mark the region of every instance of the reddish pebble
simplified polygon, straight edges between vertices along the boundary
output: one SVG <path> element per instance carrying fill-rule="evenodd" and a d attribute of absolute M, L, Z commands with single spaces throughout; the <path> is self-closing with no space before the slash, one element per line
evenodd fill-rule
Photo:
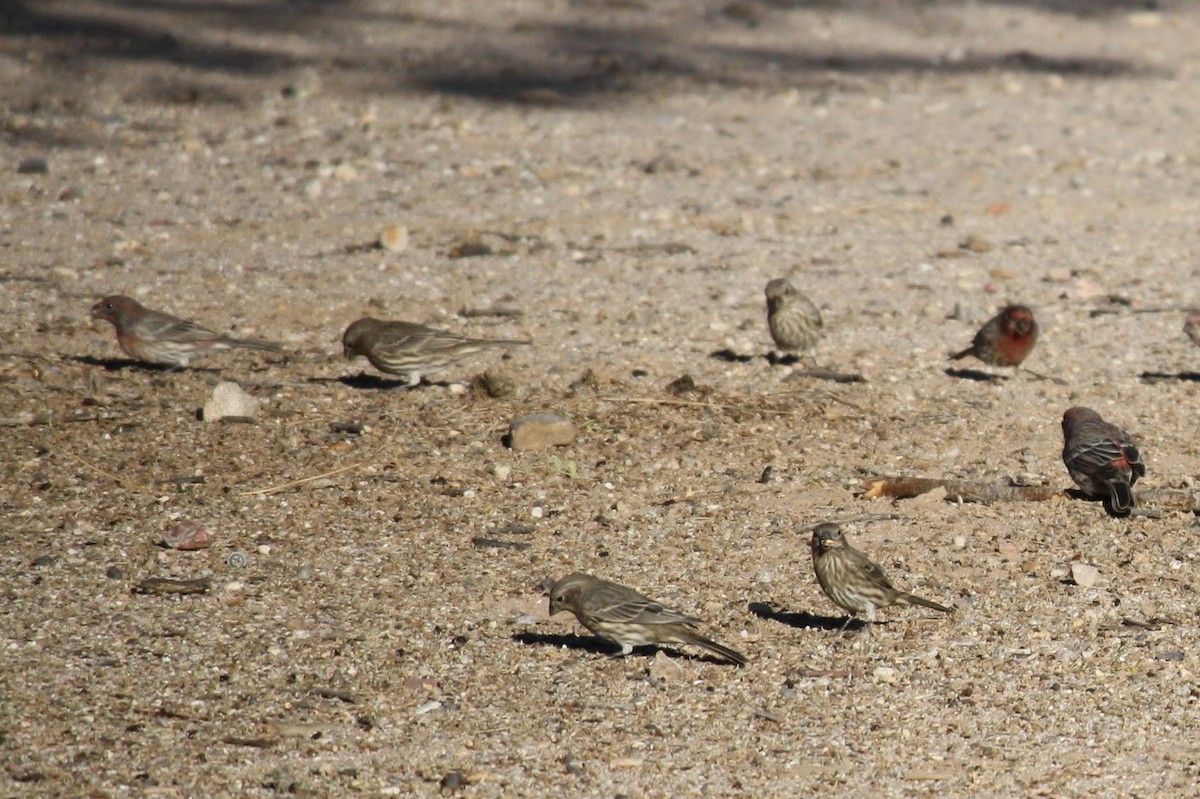
<path fill-rule="evenodd" d="M 163 541 L 168 547 L 179 550 L 200 550 L 208 547 L 211 542 L 210 534 L 203 526 L 196 522 L 181 522 L 170 527 L 163 533 Z"/>

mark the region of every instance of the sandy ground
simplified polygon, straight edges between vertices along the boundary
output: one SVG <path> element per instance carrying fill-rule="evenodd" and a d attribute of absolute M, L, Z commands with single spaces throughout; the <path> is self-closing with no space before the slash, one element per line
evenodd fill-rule
<path fill-rule="evenodd" d="M 1069 486 L 1060 458 L 1062 410 L 1086 403 L 1140 438 L 1151 490 L 1190 488 L 1197 473 L 1198 350 L 1180 333 L 1184 308 L 1200 305 L 1197 162 L 1200 158 L 1200 10 L 1185 2 L 638 2 L 23 2 L 0 10 L 0 308 L 0 542 L 0 793 L 4 796 L 838 796 L 1192 796 L 1199 778 L 1196 529 L 1191 513 L 1115 521 L 1087 501 L 963 505 L 936 495 L 896 502 L 861 498 L 863 479 L 878 473 Z M 547 619 L 541 580 L 578 569 L 617 579 L 707 620 L 706 631 L 752 659 L 738 670 L 681 651 L 612 659 L 566 616 Z M 478 336 L 531 337 L 535 345 L 462 363 L 414 391 L 389 391 L 340 357 L 340 330 L 362 314 L 413 320 Z M 116 291 L 222 330 L 281 341 L 286 356 L 225 352 L 179 373 L 143 369 L 123 359 L 108 325 L 87 318 L 94 299 Z M 959 608 L 951 618 L 918 608 L 889 610 L 869 634 L 834 635 L 842 616 L 815 584 L 804 527 L 834 519 L 904 587 Z M 769 362 L 762 287 L 788 275 L 822 307 L 827 331 L 816 362 L 866 379 L 850 385 L 794 376 Z M 945 359 L 1004 301 L 1033 305 L 1044 332 L 1025 372 L 996 382 L 948 376 Z M 542 410 L 567 416 L 578 432 L 570 447 L 515 453 L 500 442 L 510 419 Z M 237 381 L 263 403 L 253 424 L 199 422 L 197 412 L 220 379 Z M 162 533 L 180 520 L 204 524 L 214 545 L 196 553 L 162 548 Z M 212 580 L 203 595 L 136 594 L 132 589 L 149 577 Z M 516 391 L 496 399 L 464 387 L 485 368 L 511 378 Z M 1073 561 L 1096 565 L 1100 580 L 1084 589 L 1069 577 Z M 399 252 L 374 246 L 387 224 L 408 232 Z M 677 395 L 666 386 L 686 373 L 697 388 Z M 463 314 L 464 310 L 516 308 L 518 317 Z"/>

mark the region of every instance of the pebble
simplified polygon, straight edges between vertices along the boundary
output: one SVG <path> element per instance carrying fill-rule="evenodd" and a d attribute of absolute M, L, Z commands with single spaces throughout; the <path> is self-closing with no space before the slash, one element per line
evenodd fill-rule
<path fill-rule="evenodd" d="M 536 413 L 512 420 L 504 440 L 505 444 L 515 450 L 533 450 L 556 446 L 564 446 L 571 443 L 575 436 L 575 429 L 572 423 L 563 417 L 549 413 Z"/>
<path fill-rule="evenodd" d="M 888 666 L 879 666 L 874 670 L 873 675 L 879 681 L 890 684 L 896 682 L 898 677 L 898 673 L 896 669 Z"/>
<path fill-rule="evenodd" d="M 676 661 L 660 650 L 656 653 L 650 668 L 650 675 L 652 679 L 664 682 L 677 682 L 689 680 L 689 676 L 686 670 Z"/>
<path fill-rule="evenodd" d="M 1089 588 L 1095 585 L 1099 577 L 1099 570 L 1094 566 L 1080 562 L 1075 562 L 1071 564 L 1071 575 L 1074 582 L 1079 586 L 1083 588 Z"/>
<path fill-rule="evenodd" d="M 205 422 L 214 422 L 224 418 L 254 418 L 257 414 L 259 401 L 244 391 L 238 384 L 226 381 L 218 384 L 203 408 L 202 415 Z"/>
<path fill-rule="evenodd" d="M 172 549 L 187 551 L 193 551 L 207 548 L 211 542 L 211 537 L 207 530 L 199 523 L 190 521 L 174 524 L 163 533 L 163 542 Z"/>
<path fill-rule="evenodd" d="M 17 172 L 20 174 L 48 174 L 49 168 L 47 160 L 39 157 L 28 157 L 23 159 L 18 163 Z"/>
<path fill-rule="evenodd" d="M 401 253 L 407 250 L 409 245 L 409 232 L 407 227 L 393 224 L 385 226 L 379 233 L 378 241 L 381 248 L 390 252 Z"/>

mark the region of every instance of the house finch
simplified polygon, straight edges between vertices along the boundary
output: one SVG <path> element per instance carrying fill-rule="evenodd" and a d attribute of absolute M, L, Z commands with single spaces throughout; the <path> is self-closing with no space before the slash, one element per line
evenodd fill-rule
<path fill-rule="evenodd" d="M 1103 420 L 1095 410 L 1082 407 L 1072 407 L 1063 414 L 1062 425 L 1064 439 L 1063 460 L 1072 478 L 1086 494 L 1103 499 L 1107 511 L 1114 516 L 1128 516 L 1135 504 L 1132 488 L 1138 478 L 1145 475 L 1145 465 L 1138 450 L 1127 433 L 1116 426 Z"/>
<path fill-rule="evenodd" d="M 408 376 L 407 388 L 418 385 L 422 375 L 438 371 L 463 358 L 488 348 L 530 344 L 530 340 L 504 340 L 474 339 L 408 322 L 380 320 L 366 317 L 353 322 L 345 331 L 342 338 L 345 357 L 366 356 L 374 367 L 387 374 Z"/>
<path fill-rule="evenodd" d="M 769 281 L 765 289 L 768 326 L 774 342 L 781 350 L 805 352 L 815 348 L 821 336 L 823 321 L 818 308 L 809 298 L 798 290 L 785 277 Z"/>
<path fill-rule="evenodd" d="M 976 334 L 970 347 L 950 356 L 951 361 L 973 356 L 990 366 L 1019 366 L 1029 354 L 1037 340 L 1038 328 L 1031 309 L 1022 305 L 1010 305 L 984 324 Z"/>
<path fill-rule="evenodd" d="M 866 613 L 868 622 L 874 622 L 876 609 L 895 605 L 919 605 L 943 612 L 950 613 L 951 609 L 932 601 L 896 589 L 888 579 L 880 566 L 869 559 L 865 554 L 849 545 L 838 524 L 822 523 L 814 530 L 811 545 L 815 573 L 824 592 L 833 602 L 850 613 L 843 630 L 858 613 Z"/>
<path fill-rule="evenodd" d="M 118 344 L 127 355 L 141 362 L 183 368 L 194 358 L 214 350 L 240 348 L 279 352 L 279 346 L 265 341 L 226 337 L 190 321 L 146 308 L 132 298 L 121 295 L 112 295 L 101 300 L 91 307 L 91 317 L 109 321 L 114 325 Z"/>
<path fill-rule="evenodd" d="M 1184 331 L 1196 346 L 1200 346 L 1200 311 L 1193 311 L 1185 318 Z"/>
<path fill-rule="evenodd" d="M 564 610 L 572 612 L 581 624 L 597 636 L 621 646 L 617 657 L 628 655 L 635 646 L 660 644 L 693 645 L 741 667 L 748 661 L 742 654 L 702 636 L 692 629 L 700 620 L 670 609 L 630 588 L 582 573 L 572 573 L 551 585 L 549 611 L 552 616 Z"/>

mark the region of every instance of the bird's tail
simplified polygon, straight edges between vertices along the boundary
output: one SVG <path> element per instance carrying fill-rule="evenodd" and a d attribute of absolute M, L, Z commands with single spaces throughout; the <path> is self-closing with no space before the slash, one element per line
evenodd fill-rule
<path fill-rule="evenodd" d="M 277 344 L 263 340 L 253 339 L 237 339 L 225 337 L 221 339 L 221 343 L 231 348 L 238 348 L 255 350 L 273 352 L 281 352 L 282 348 Z"/>
<path fill-rule="evenodd" d="M 923 606 L 931 609 L 946 613 L 953 613 L 952 609 L 930 600 L 911 594 L 906 593 L 901 596 L 907 604 Z"/>
<path fill-rule="evenodd" d="M 510 339 L 475 339 L 475 343 L 491 346 L 507 346 L 532 345 L 531 339 L 522 339 L 518 340 Z"/>
<path fill-rule="evenodd" d="M 965 349 L 957 353 L 953 354 L 948 357 L 948 360 L 958 360 L 966 357 L 972 354 L 974 350 L 973 346 Z"/>
<path fill-rule="evenodd" d="M 1125 516 L 1129 515 L 1136 503 L 1130 485 L 1122 481 L 1114 481 L 1110 485 L 1109 511 L 1116 516 Z"/>
<path fill-rule="evenodd" d="M 730 648 L 695 633 L 691 633 L 689 643 L 701 648 L 718 657 L 739 666 L 746 666 L 748 659 L 744 655 Z"/>

